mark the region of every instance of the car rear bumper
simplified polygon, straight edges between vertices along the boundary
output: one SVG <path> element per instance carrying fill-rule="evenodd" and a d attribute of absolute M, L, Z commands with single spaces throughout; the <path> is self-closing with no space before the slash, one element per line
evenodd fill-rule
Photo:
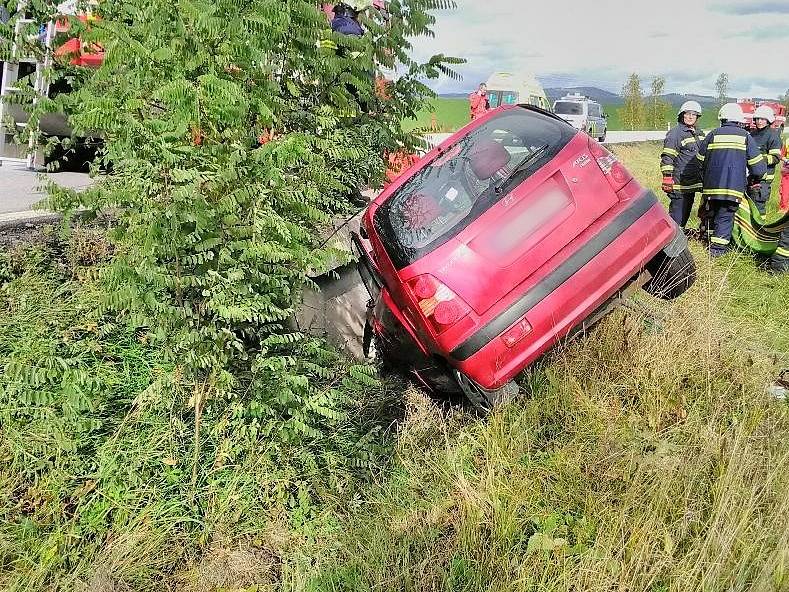
<path fill-rule="evenodd" d="M 607 300 L 630 282 L 658 252 L 669 244 L 676 235 L 677 230 L 652 192 L 645 191 L 631 201 L 604 226 L 595 230 L 570 257 L 560 263 L 537 284 L 485 320 L 484 326 L 467 338 L 450 352 L 450 362 L 485 389 L 494 389 L 503 385 L 583 321 Z M 501 335 L 525 318 L 532 330 L 511 348 L 506 345 Z"/>

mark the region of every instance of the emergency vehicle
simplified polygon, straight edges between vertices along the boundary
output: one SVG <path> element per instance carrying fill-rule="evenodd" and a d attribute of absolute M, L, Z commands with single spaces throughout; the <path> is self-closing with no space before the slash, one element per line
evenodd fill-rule
<path fill-rule="evenodd" d="M 553 111 L 561 118 L 577 129 L 585 132 L 590 136 L 602 142 L 606 139 L 607 129 L 607 117 L 600 104 L 579 93 L 570 93 L 554 102 Z"/>
<path fill-rule="evenodd" d="M 104 49 L 97 45 L 84 43 L 80 38 L 71 37 L 69 16 L 75 16 L 86 25 L 98 20 L 91 14 L 97 4 L 97 0 L 89 0 L 85 3 L 84 12 L 78 12 L 77 0 L 66 0 L 57 6 L 55 19 L 42 24 L 27 16 L 28 3 L 24 0 L 18 3 L 14 23 L 14 36 L 11 43 L 9 59 L 3 63 L 0 76 L 0 160 L 24 160 L 30 169 L 37 168 L 38 150 L 34 149 L 40 135 L 63 137 L 70 136 L 72 131 L 65 114 L 56 112 L 44 114 L 37 123 L 37 128 L 30 134 L 27 158 L 13 158 L 18 155 L 10 139 L 16 130 L 27 127 L 29 118 L 28 105 L 9 99 L 13 95 L 19 93 L 18 82 L 28 77 L 32 83 L 34 93 L 32 101 L 33 107 L 41 97 L 52 97 L 72 90 L 68 80 L 62 79 L 52 83 L 48 71 L 58 63 L 68 62 L 72 65 L 93 69 L 99 68 L 104 58 Z M 43 50 L 39 55 L 27 55 L 21 42 L 24 38 L 37 40 Z"/>
<path fill-rule="evenodd" d="M 504 105 L 529 104 L 546 110 L 550 110 L 549 100 L 542 86 L 532 74 L 522 73 L 517 75 L 507 72 L 494 72 L 486 82 L 488 100 L 492 109 Z"/>
<path fill-rule="evenodd" d="M 786 121 L 786 106 L 779 102 L 757 99 L 741 99 L 736 103 L 741 107 L 746 119 L 746 126 L 750 129 L 754 128 L 753 118 L 753 114 L 759 106 L 768 106 L 774 110 L 776 118 L 771 127 L 776 128 L 783 128 Z"/>

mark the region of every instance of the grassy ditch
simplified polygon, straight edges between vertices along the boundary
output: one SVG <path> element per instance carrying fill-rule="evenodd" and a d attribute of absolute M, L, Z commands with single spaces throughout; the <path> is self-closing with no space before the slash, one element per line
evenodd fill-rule
<path fill-rule="evenodd" d="M 789 277 L 769 276 L 748 255 L 734 254 L 713 262 L 694 243 L 701 278 L 690 292 L 671 305 L 643 297 L 644 312 L 620 311 L 604 320 L 590 335 L 562 345 L 521 377 L 524 396 L 484 419 L 439 402 L 398 381 L 348 391 L 344 415 L 298 447 L 274 446 L 265 434 L 268 417 L 238 419 L 238 405 L 213 402 L 204 409 L 197 452 L 193 392 L 173 361 L 141 332 L 97 309 L 102 265 L 113 252 L 99 231 L 81 229 L 65 243 L 52 231 L 35 247 L 10 247 L 0 254 L 0 590 L 135 590 L 228 591 L 515 590 L 782 591 L 789 587 L 789 407 L 763 392 L 779 368 L 789 365 Z M 646 185 L 659 189 L 658 144 L 616 147 L 617 153 Z"/>

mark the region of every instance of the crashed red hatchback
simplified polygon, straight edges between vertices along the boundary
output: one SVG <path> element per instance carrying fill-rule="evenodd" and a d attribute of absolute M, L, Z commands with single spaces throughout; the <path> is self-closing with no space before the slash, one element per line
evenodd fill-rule
<path fill-rule="evenodd" d="M 615 157 L 597 142 L 550 113 L 533 106 L 501 107 L 472 122 L 426 155 L 382 192 L 369 206 L 362 218 L 361 234 L 352 236 L 359 255 L 358 269 L 371 296 L 365 331 L 365 348 L 373 339 L 379 356 L 408 366 L 425 385 L 434 390 L 461 390 L 476 406 L 488 408 L 518 391 L 513 378 L 559 340 L 594 323 L 613 307 L 626 289 L 642 287 L 659 298 L 674 299 L 694 283 L 697 272 L 684 234 L 670 219 L 654 194 L 640 185 Z"/>

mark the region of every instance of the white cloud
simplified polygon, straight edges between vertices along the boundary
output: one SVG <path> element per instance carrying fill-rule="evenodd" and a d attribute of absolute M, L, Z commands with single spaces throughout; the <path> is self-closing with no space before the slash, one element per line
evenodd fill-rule
<path fill-rule="evenodd" d="M 649 4 L 643 0 L 560 0 L 545 2 L 529 2 L 522 0 L 458 0 L 458 10 L 437 12 L 436 38 L 415 40 L 414 47 L 418 58 L 440 53 L 466 58 L 468 63 L 457 68 L 465 79 L 459 83 L 443 79 L 434 85 L 439 92 L 470 89 L 494 70 L 530 71 L 549 81 L 566 80 L 565 84 L 595 85 L 617 93 L 630 72 L 638 72 L 648 86 L 648 77 L 658 74 L 667 77 L 667 91 L 714 94 L 716 78 L 720 72 L 728 72 L 731 94 L 737 96 L 776 96 L 789 88 L 789 77 L 782 64 L 789 47 L 789 35 L 781 36 L 779 31 L 789 31 L 789 15 L 775 14 L 752 17 L 734 14 L 702 1 L 668 0 Z"/>

